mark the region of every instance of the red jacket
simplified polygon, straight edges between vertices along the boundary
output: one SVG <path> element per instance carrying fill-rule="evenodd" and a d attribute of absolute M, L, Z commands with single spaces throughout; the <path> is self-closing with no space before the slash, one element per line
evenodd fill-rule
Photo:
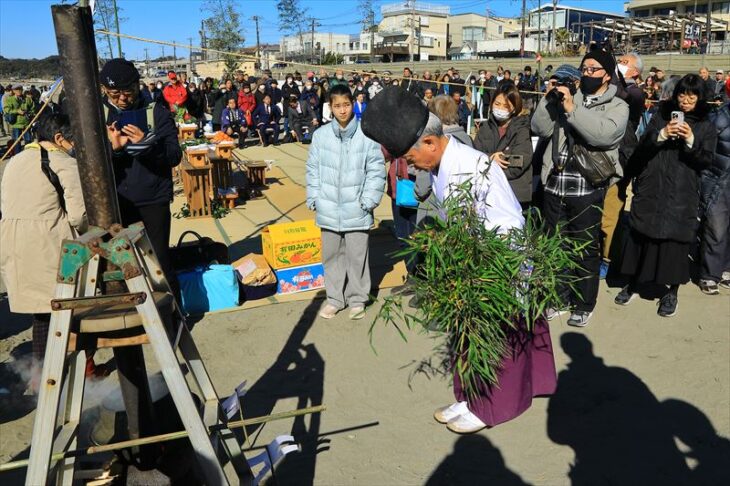
<path fill-rule="evenodd" d="M 389 153 L 385 147 L 381 146 L 381 151 L 383 154 L 386 161 L 390 163 L 387 174 L 387 194 L 393 199 L 395 199 L 396 191 L 396 181 L 398 177 L 406 179 L 407 178 L 414 180 L 416 177 L 411 177 L 408 173 L 408 165 L 405 158 L 395 158 Z M 398 174 L 396 174 L 396 165 L 398 170 Z"/>
<path fill-rule="evenodd" d="M 163 88 L 163 96 L 169 105 L 172 112 L 174 104 L 180 107 L 184 106 L 187 100 L 188 93 L 185 87 L 181 82 L 176 84 L 169 84 Z"/>
<path fill-rule="evenodd" d="M 256 106 L 256 102 L 253 93 L 249 92 L 248 94 L 244 93 L 241 89 L 238 94 L 238 108 L 242 110 L 244 113 L 249 112 L 253 112 Z"/>

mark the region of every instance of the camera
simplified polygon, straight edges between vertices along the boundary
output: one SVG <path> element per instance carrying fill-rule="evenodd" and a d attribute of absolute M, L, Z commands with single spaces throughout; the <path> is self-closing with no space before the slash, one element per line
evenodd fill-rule
<path fill-rule="evenodd" d="M 564 96 L 562 92 L 561 92 L 556 89 L 551 89 L 553 90 L 548 91 L 545 97 L 548 104 L 552 104 L 559 105 L 562 101 Z M 574 81 L 569 78 L 557 78 L 554 85 L 556 88 L 561 86 L 569 88 L 571 95 L 576 95 L 577 89 Z"/>

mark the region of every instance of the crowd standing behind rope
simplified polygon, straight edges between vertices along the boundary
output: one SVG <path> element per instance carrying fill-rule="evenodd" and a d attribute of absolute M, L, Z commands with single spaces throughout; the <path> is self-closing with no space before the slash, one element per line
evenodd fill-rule
<path fill-rule="evenodd" d="M 568 324 L 582 328 L 590 322 L 596 302 L 599 278 L 623 278 L 626 283 L 614 298 L 617 304 L 628 305 L 645 285 L 660 288 L 658 316 L 673 317 L 678 309 L 678 288 L 692 277 L 704 294 L 716 295 L 730 286 L 730 73 L 717 68 L 713 78 L 707 68 L 685 76 L 668 76 L 658 67 L 645 68 L 640 55 L 632 53 L 617 57 L 602 49 L 593 49 L 578 66 L 546 66 L 541 74 L 528 66 L 515 75 L 501 67 L 480 70 L 464 79 L 456 68 L 418 73 L 406 67 L 399 77 L 389 71 L 346 74 L 343 69 L 286 73 L 280 84 L 267 69 L 258 78 L 241 71 L 219 80 L 169 71 L 167 83 L 142 81 L 131 63 L 120 59 L 110 61 L 102 72 L 103 95 L 115 161 L 118 188 L 125 223 L 141 219 L 160 229 L 153 240 L 169 273 L 165 242 L 169 237 L 169 206 L 172 196 L 171 168 L 181 159 L 173 121 L 195 120 L 201 131 L 225 130 L 243 147 L 249 144 L 312 143 L 316 131 L 329 123 L 329 138 L 361 133 L 353 128 L 385 86 L 396 86 L 422 101 L 442 124 L 444 136 L 482 152 L 502 170 L 523 211 L 541 211 L 548 231 L 562 231 L 584 243 L 577 287 L 565 290 L 565 308 L 547 310 L 548 320 L 568 311 Z M 404 241 L 434 213 L 430 174 L 383 150 L 383 157 L 373 151 L 368 160 L 387 161 L 389 169 L 382 173 L 369 166 L 378 185 L 387 173 L 387 193 L 391 198 L 396 238 Z M 39 157 L 38 145 L 48 148 L 65 128 L 48 134 L 48 118 L 28 127 L 48 93 L 48 88 L 15 84 L 0 87 L 1 134 L 12 136 L 5 150 L 20 138 L 12 154 L 34 152 Z M 122 110 L 151 106 L 156 128 L 151 134 L 117 130 L 114 123 Z M 367 261 L 367 241 L 345 243 L 363 254 L 343 256 L 333 250 L 329 271 L 362 283 L 359 293 L 367 292 L 367 271 L 355 279 L 343 261 Z M 327 318 L 349 304 L 352 318 L 363 318 L 366 294 L 342 297 L 342 286 L 328 288 L 329 306 L 323 313 Z M 35 314 L 34 335 L 43 336 L 46 309 L 25 308 L 23 298 L 9 288 L 10 307 L 15 311 Z M 419 204 L 410 208 L 397 205 L 397 178 L 413 179 Z M 9 232 L 7 216 L 16 203 L 4 178 L 0 227 Z M 11 244 L 0 248 L 0 269 L 5 280 L 20 266 L 10 258 Z M 367 235 L 366 225 L 355 228 L 324 228 L 345 241 L 354 234 Z M 336 93 L 337 103 L 351 103 L 353 120 L 340 120 L 329 93 Z M 582 164 L 587 159 L 605 163 L 609 174 L 598 178 Z M 154 182 L 155 191 L 139 191 L 139 178 Z M 60 220 L 71 232 L 77 223 L 68 208 L 68 220 Z M 393 292 L 414 295 L 410 280 Z M 410 276 L 419 271 L 417 262 L 406 262 Z M 371 216 L 376 199 L 360 209 Z M 74 152 L 63 145 L 52 157 Z M 309 159 L 323 165 L 333 158 Z M 111 84 L 121 75 L 125 86 Z M 415 295 L 409 303 L 419 306 Z"/>

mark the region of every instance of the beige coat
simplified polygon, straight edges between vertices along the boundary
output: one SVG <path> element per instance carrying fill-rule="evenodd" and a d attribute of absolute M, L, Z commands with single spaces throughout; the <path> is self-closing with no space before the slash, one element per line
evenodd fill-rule
<path fill-rule="evenodd" d="M 38 144 L 30 144 L 20 153 L 9 160 L 3 174 L 0 192 L 0 209 L 2 216 L 0 223 L 0 271 L 7 289 L 11 311 L 18 313 L 50 313 L 50 302 L 54 294 L 61 241 L 74 236 L 72 227 L 82 231 L 86 223 L 86 214 L 76 160 L 60 150 L 49 150 L 50 167 L 57 174 L 64 191 L 64 197 L 68 214 L 64 213 L 59 204 L 57 192 L 41 169 L 40 152 Z"/>

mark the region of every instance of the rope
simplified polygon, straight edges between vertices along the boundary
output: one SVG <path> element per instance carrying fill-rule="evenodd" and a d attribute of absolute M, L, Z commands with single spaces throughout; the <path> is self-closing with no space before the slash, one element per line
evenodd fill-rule
<path fill-rule="evenodd" d="M 260 57 L 235 52 L 225 51 L 209 48 L 204 48 L 200 46 L 194 46 L 190 44 L 179 44 L 174 42 L 164 41 L 123 34 L 101 29 L 94 32 L 98 34 L 108 35 L 154 44 L 176 47 L 192 50 L 192 49 L 225 55 L 234 56 L 244 59 L 260 62 Z M 470 87 L 472 86 L 459 83 L 438 81 L 439 80 L 418 80 L 395 75 L 391 75 L 391 79 L 414 81 L 418 82 L 425 81 L 439 85 L 462 86 Z M 294 61 L 285 61 L 289 64 L 303 67 L 311 70 L 320 69 L 332 69 L 333 65 L 323 65 L 311 64 Z M 372 73 L 367 71 L 344 68 L 340 65 L 335 65 L 335 68 L 344 72 L 361 75 L 372 75 Z M 545 93 L 537 91 L 520 90 L 520 93 L 540 95 L 544 95 Z M 496 87 L 478 87 L 479 89 L 496 90 Z M 476 87 L 471 89 L 478 89 Z"/>
<path fill-rule="evenodd" d="M 29 124 L 24 129 L 19 136 L 11 146 L 0 159 L 0 163 L 4 161 L 13 151 L 17 144 L 22 140 L 24 135 L 31 127 L 36 121 L 50 102 L 52 98 L 55 93 L 63 84 L 63 80 L 60 80 L 46 98 L 45 102 L 41 106 L 38 112 Z"/>

